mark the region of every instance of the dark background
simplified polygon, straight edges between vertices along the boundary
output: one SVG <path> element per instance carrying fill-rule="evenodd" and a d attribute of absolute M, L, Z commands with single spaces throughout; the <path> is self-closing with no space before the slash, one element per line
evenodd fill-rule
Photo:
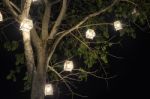
<path fill-rule="evenodd" d="M 116 98 L 120 99 L 125 98 L 137 98 L 142 97 L 142 99 L 146 98 L 148 95 L 149 90 L 148 88 L 149 82 L 148 84 L 149 76 L 149 71 L 148 67 L 150 66 L 150 57 L 149 59 L 150 53 L 150 35 L 147 31 L 143 31 L 137 30 L 137 37 L 136 39 L 126 38 L 122 41 L 122 47 L 115 47 L 111 49 L 111 52 L 116 55 L 124 57 L 123 59 L 119 59 L 111 58 L 110 61 L 111 72 L 117 76 L 116 78 L 112 79 L 109 80 L 109 86 L 110 87 L 106 88 L 106 82 L 103 80 L 89 77 L 88 81 L 86 83 L 80 84 L 83 86 L 79 86 L 78 89 L 79 90 L 83 92 L 90 97 L 86 98 L 89 99 L 99 99 Z M 0 46 L 0 99 L 29 99 L 29 93 L 22 93 L 21 91 L 23 88 L 23 84 L 21 80 L 22 75 L 17 75 L 18 79 L 16 82 L 14 82 L 6 80 L 6 76 L 9 72 L 9 70 L 14 66 L 11 64 L 14 64 L 15 60 L 13 57 L 13 54 L 8 52 Z M 21 36 L 16 32 L 12 29 L 11 31 L 11 28 L 7 31 L 4 32 L 7 33 L 5 34 L 10 33 L 9 35 L 11 39 L 16 39 L 20 40 Z M 59 97 L 62 99 L 67 99 L 64 97 Z M 5 42 L 1 42 L 1 46 Z M 19 49 L 22 50 L 23 52 L 23 49 Z M 79 99 L 81 98 L 76 98 Z"/>

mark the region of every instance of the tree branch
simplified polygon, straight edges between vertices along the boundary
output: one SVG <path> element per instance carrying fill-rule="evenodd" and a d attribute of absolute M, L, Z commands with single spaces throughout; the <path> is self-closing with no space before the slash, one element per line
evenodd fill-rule
<path fill-rule="evenodd" d="M 61 10 L 59 15 L 56 21 L 55 22 L 55 23 L 49 35 L 48 39 L 53 39 L 53 38 L 57 31 L 59 26 L 61 23 L 64 17 L 67 7 L 67 0 L 63 0 L 63 2 Z"/>
<path fill-rule="evenodd" d="M 73 92 L 71 88 L 62 76 L 52 67 L 48 65 L 48 68 L 56 74 L 65 84 L 67 88 L 68 88 L 71 93 L 73 93 Z"/>
<path fill-rule="evenodd" d="M 25 0 L 25 2 L 22 13 L 21 12 L 20 20 L 23 20 L 24 18 L 28 18 L 30 8 L 32 0 Z"/>
<path fill-rule="evenodd" d="M 120 1 L 129 3 L 135 6 L 137 6 L 137 4 L 132 1 L 128 0 L 120 0 Z"/>
<path fill-rule="evenodd" d="M 48 0 L 43 0 L 46 5 L 48 2 Z"/>
<path fill-rule="evenodd" d="M 56 4 L 60 2 L 62 0 L 56 0 L 53 2 L 51 2 L 51 6 Z"/>
<path fill-rule="evenodd" d="M 119 0 L 114 0 L 114 2 L 110 5 L 103 9 L 97 12 L 90 14 L 87 16 L 81 21 L 70 29 L 63 32 L 62 35 L 59 36 L 54 43 L 51 49 L 51 52 L 49 53 L 47 65 L 48 65 L 49 62 L 52 57 L 53 54 L 57 46 L 62 38 L 76 29 L 84 23 L 90 18 L 94 17 L 101 14 L 105 12 L 114 6 Z"/>
<path fill-rule="evenodd" d="M 44 15 L 42 21 L 42 40 L 46 40 L 46 39 L 48 36 L 48 26 L 50 18 L 51 6 L 50 7 L 48 2 L 48 4 L 45 3 L 46 6 L 45 9 Z M 46 1 L 45 0 L 45 2 L 46 2 Z"/>
<path fill-rule="evenodd" d="M 17 21 L 18 21 L 18 15 L 19 15 L 14 9 L 11 5 L 10 2 L 10 0 L 3 0 L 4 3 L 8 8 Z"/>
<path fill-rule="evenodd" d="M 25 55 L 27 66 L 27 70 L 30 77 L 31 77 L 31 76 L 33 72 L 33 70 L 35 66 L 33 52 L 30 40 L 30 33 L 22 32 L 24 45 L 24 51 L 25 49 L 24 53 L 25 51 Z"/>

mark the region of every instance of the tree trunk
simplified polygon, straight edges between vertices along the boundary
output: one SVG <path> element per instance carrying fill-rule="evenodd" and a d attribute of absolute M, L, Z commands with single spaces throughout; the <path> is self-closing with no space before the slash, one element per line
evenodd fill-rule
<path fill-rule="evenodd" d="M 31 95 L 31 99 L 44 99 L 44 92 L 46 80 L 46 59 L 47 61 L 45 50 L 44 48 L 40 48 L 39 50 L 38 48 L 37 57 L 37 70 L 34 71 L 33 75 L 32 84 Z"/>
<path fill-rule="evenodd" d="M 31 99 L 44 99 L 44 89 L 46 76 L 42 75 L 37 72 L 34 72 L 34 74 L 32 84 L 31 97 Z"/>

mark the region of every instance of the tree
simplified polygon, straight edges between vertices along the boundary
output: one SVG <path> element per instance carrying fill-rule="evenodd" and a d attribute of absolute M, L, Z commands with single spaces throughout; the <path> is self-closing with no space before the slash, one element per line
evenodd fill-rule
<path fill-rule="evenodd" d="M 28 80 L 31 80 L 31 99 L 44 99 L 44 93 L 45 85 L 48 78 L 55 83 L 62 82 L 68 89 L 72 95 L 80 95 L 74 92 L 72 89 L 70 81 L 81 81 L 87 78 L 87 75 L 90 75 L 106 80 L 110 78 L 107 73 L 106 69 L 103 65 L 108 63 L 108 56 L 117 57 L 109 54 L 109 48 L 115 44 L 119 44 L 121 39 L 126 36 L 130 36 L 135 37 L 134 27 L 135 25 L 138 29 L 147 19 L 149 7 L 144 5 L 149 1 L 131 0 L 132 1 L 126 0 L 77 0 L 23 0 L 19 1 L 15 0 L 14 1 L 8 0 L 3 0 L 2 4 L 9 9 L 7 13 L 11 13 L 10 17 L 12 17 L 20 26 L 21 33 L 23 38 L 25 58 L 28 75 Z M 70 72 L 63 70 L 63 62 L 72 62 L 68 61 L 74 58 L 77 60 L 83 60 L 76 65 L 76 69 Z M 84 34 L 87 29 L 90 31 L 96 32 L 96 38 L 85 38 Z M 25 27 L 23 22 L 29 21 L 31 26 Z M 115 22 L 119 25 L 119 29 L 115 29 Z M 85 65 L 87 66 L 78 66 L 79 64 Z M 95 66 L 95 64 L 99 64 L 101 66 Z M 121 20 L 119 21 L 114 21 L 116 20 Z M 32 23 L 33 20 L 34 26 Z M 23 29 L 26 28 L 26 30 Z"/>

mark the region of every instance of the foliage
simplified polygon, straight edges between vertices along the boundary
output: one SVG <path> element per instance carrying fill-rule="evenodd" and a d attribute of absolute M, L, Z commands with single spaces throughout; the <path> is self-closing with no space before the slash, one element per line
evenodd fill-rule
<path fill-rule="evenodd" d="M 82 81 L 87 80 L 88 72 L 92 69 L 93 69 L 95 65 L 99 65 L 103 66 L 103 64 L 109 64 L 108 56 L 110 55 L 109 52 L 110 48 L 113 47 L 114 44 L 118 44 L 119 41 L 125 37 L 129 37 L 136 38 L 136 29 L 140 29 L 141 30 L 146 25 L 144 24 L 149 24 L 149 17 L 150 4 L 149 0 L 130 0 L 132 1 L 124 0 L 120 0 L 120 2 L 118 3 L 113 7 L 104 13 L 95 17 L 91 18 L 88 20 L 83 24 L 63 38 L 57 47 L 54 54 L 53 55 L 52 60 L 50 60 L 50 65 L 55 66 L 56 70 L 61 71 L 63 67 L 63 61 L 67 59 L 82 60 L 76 65 L 80 64 L 84 64 L 79 68 L 80 74 L 78 78 Z M 58 29 L 58 33 L 62 31 L 67 30 L 71 28 L 85 17 L 90 14 L 99 11 L 99 10 L 104 8 L 111 4 L 114 0 L 69 0 L 68 7 L 66 14 L 63 19 L 62 23 Z M 41 26 L 41 22 L 42 20 L 45 7 L 43 3 L 39 3 L 39 5 L 33 4 L 31 7 L 30 13 L 31 17 L 33 20 L 36 27 L 35 27 L 38 32 L 38 35 L 41 36 L 41 28 L 38 28 Z M 15 75 L 17 73 L 19 73 L 21 68 L 17 65 L 24 64 L 24 54 L 17 54 L 15 55 L 16 59 L 16 67 L 15 72 L 11 70 L 9 76 L 8 74 L 7 79 L 11 79 L 16 80 Z M 57 3 L 59 4 L 53 5 L 52 12 L 52 13 L 50 17 L 49 27 L 49 31 L 51 30 L 52 26 L 53 26 L 61 8 L 61 3 Z M 4 47 L 5 48 L 9 51 L 14 51 L 18 48 L 19 44 L 15 41 L 11 41 L 13 42 L 5 42 Z M 88 28 L 94 29 L 96 33 L 96 37 L 92 40 L 85 38 L 85 33 Z M 114 20 L 120 20 L 123 24 L 123 29 L 119 31 L 115 31 L 113 24 Z M 50 71 L 50 72 L 47 73 L 52 76 L 48 77 L 50 79 L 55 80 L 59 80 L 58 76 Z M 29 84 L 26 76 L 23 80 L 27 81 L 25 84 L 25 89 L 29 89 L 29 86 L 30 82 Z M 17 6 L 21 2 L 16 2 Z M 60 34 L 55 35 L 59 37 Z M 134 9 L 135 10 L 137 11 L 133 13 Z M 51 1 L 55 1 L 53 0 L 48 0 Z M 78 67 L 80 66 L 75 66 Z"/>

